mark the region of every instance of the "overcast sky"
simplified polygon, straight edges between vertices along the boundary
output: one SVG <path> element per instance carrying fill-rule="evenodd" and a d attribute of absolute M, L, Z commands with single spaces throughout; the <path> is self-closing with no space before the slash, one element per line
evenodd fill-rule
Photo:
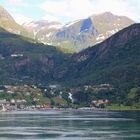
<path fill-rule="evenodd" d="M 79 19 L 85 18 L 93 14 L 96 14 L 104 12 L 109 11 L 115 14 L 120 15 L 128 16 L 129 17 L 137 22 L 140 22 L 140 0 L 0 0 L 0 5 L 7 9 L 17 22 L 21 24 L 28 21 L 35 20 L 45 19 L 46 20 L 52 20 L 59 21 L 63 23 L 67 23 L 67 22 Z"/>

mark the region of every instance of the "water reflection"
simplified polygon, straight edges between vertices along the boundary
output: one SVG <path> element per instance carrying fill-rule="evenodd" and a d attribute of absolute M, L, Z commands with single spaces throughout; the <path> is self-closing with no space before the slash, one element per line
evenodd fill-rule
<path fill-rule="evenodd" d="M 59 140 L 114 140 L 139 140 L 140 138 L 140 113 L 132 112 L 112 112 L 98 111 L 94 112 L 82 111 L 38 111 L 34 112 L 9 112 L 0 114 L 0 139 L 5 140 L 22 140 L 20 139 L 29 140 L 45 140 L 43 139 L 52 140 L 56 139 Z"/>

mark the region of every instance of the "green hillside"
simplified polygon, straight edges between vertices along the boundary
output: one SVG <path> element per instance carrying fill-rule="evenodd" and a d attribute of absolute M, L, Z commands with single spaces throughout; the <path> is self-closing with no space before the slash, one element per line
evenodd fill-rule
<path fill-rule="evenodd" d="M 98 45 L 95 46 L 87 49 L 79 53 L 72 56 L 72 60 L 71 61 L 68 65 L 64 63 L 65 67 L 65 74 L 60 79 L 67 85 L 77 86 L 84 85 L 92 84 L 93 85 L 99 84 L 108 83 L 114 86 L 116 90 L 116 98 L 118 95 L 118 100 L 125 100 L 125 99 L 132 88 L 138 88 L 140 85 L 140 24 L 135 24 L 131 26 L 122 30 L 108 39 Z M 60 72 L 63 68 L 60 68 Z"/>
<path fill-rule="evenodd" d="M 54 47 L 50 46 L 46 46 L 42 44 L 37 43 L 36 44 L 34 40 L 13 34 L 12 34 L 8 32 L 3 29 L 0 29 L 0 79 L 0 83 L 3 84 L 9 84 L 32 83 L 38 83 L 42 82 L 47 83 L 49 79 L 53 80 L 52 75 L 54 69 L 62 63 L 62 62 L 66 57 L 67 56 Z"/>
<path fill-rule="evenodd" d="M 79 53 L 71 55 L 62 53 L 60 50 L 55 47 L 50 46 L 46 46 L 42 44 L 36 43 L 34 40 L 13 34 L 10 33 L 1 28 L 0 33 L 0 84 L 37 84 L 43 84 L 47 85 L 51 83 L 55 84 L 59 84 L 70 87 L 72 86 L 77 87 L 87 85 L 93 85 L 108 84 L 112 85 L 115 90 L 111 96 L 115 97 L 116 102 L 129 104 L 131 100 L 139 106 L 140 68 L 140 24 L 135 24 L 131 26 L 122 30 L 103 42 L 93 47 L 86 49 Z"/>

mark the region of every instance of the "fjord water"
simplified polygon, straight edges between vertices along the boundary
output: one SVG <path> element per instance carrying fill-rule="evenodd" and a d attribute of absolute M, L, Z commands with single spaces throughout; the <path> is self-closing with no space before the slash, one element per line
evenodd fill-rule
<path fill-rule="evenodd" d="M 28 112 L 30 111 L 24 112 L 20 111 L 18 112 L 9 112 L 1 113 L 0 116 L 0 140 L 46 140 L 44 139 L 51 140 L 139 140 L 140 138 L 140 113 L 138 112 L 119 112 L 97 111 L 57 111 L 51 110 L 53 111 L 40 111 Z"/>

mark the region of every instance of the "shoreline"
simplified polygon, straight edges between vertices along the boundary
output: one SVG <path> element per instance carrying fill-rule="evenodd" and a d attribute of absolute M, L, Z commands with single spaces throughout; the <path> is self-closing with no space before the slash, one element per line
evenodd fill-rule
<path fill-rule="evenodd" d="M 94 111 L 92 112 L 96 111 L 100 111 L 107 112 L 111 111 L 124 112 L 122 111 L 126 112 L 124 111 L 129 112 L 139 112 L 140 110 L 140 109 L 113 109 L 109 108 L 111 109 L 107 108 L 102 108 L 104 109 L 100 108 L 76 108 L 78 109 L 74 108 L 54 108 L 56 109 L 51 108 L 49 109 L 25 109 L 11 110 L 5 110 L 7 111 L 0 110 L 0 113 L 7 112 L 15 112 L 26 111 L 24 112 L 28 111 L 26 112 L 30 111 L 34 111 L 32 112 L 37 111 L 45 111 L 43 112 L 47 111 L 45 112 L 50 111 L 78 111 L 76 112 L 81 111 L 92 111 L 90 112 Z"/>

